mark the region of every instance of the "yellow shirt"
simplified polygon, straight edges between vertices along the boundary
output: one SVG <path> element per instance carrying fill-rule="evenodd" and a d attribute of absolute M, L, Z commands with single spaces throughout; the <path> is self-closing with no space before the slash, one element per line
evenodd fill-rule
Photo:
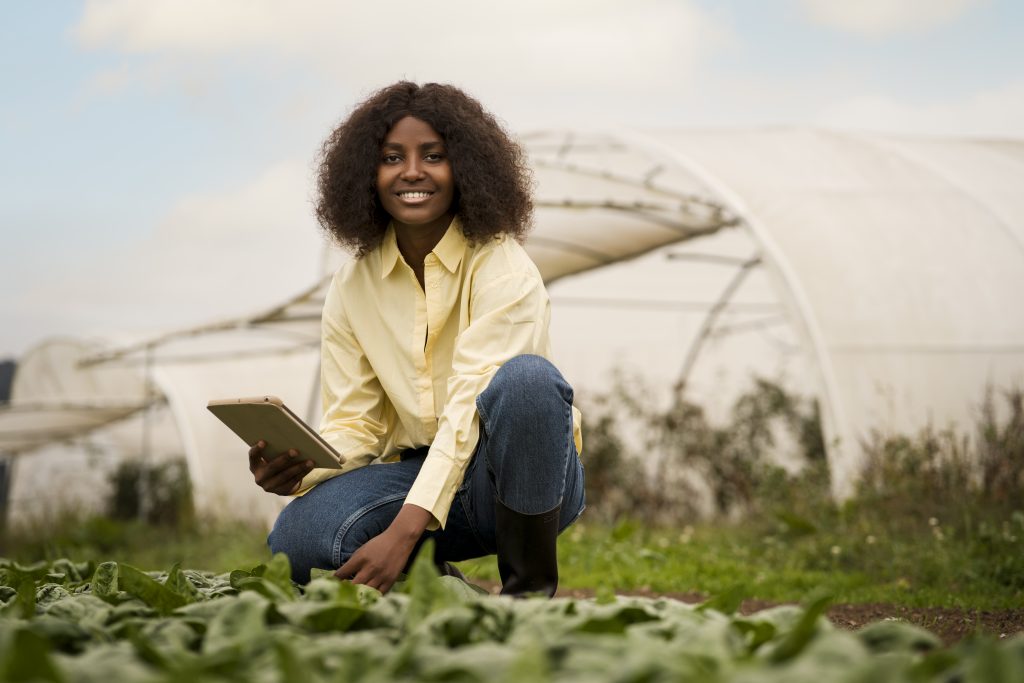
<path fill-rule="evenodd" d="M 540 274 L 522 247 L 512 239 L 502 237 L 470 247 L 456 217 L 441 240 L 425 258 L 423 288 L 399 251 L 393 227 L 389 227 L 381 246 L 358 260 L 347 263 L 335 275 L 326 298 L 322 319 L 322 436 L 347 460 L 341 470 L 315 469 L 301 482 L 300 495 L 317 483 L 372 462 L 396 460 L 403 450 L 430 445 L 429 454 L 404 502 L 424 508 L 433 514 L 429 529 L 442 528 L 478 441 L 479 422 L 475 402 L 502 363 L 522 353 L 550 357 L 549 328 L 550 302 Z M 578 452 L 582 450 L 579 412 L 573 407 L 574 438 Z"/>

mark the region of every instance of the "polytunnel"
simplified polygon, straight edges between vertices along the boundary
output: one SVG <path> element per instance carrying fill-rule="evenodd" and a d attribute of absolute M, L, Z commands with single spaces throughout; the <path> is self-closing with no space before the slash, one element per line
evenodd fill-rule
<path fill-rule="evenodd" d="M 737 292 L 758 273 L 778 308 L 777 319 L 791 330 L 821 409 L 834 495 L 849 496 L 862 466 L 861 441 L 873 432 L 911 432 L 929 424 L 967 426 L 985 389 L 1024 385 L 1024 317 L 1014 302 L 1024 280 L 1024 142 L 843 133 L 793 128 L 752 130 L 617 132 L 544 131 L 523 136 L 537 180 L 536 226 L 526 246 L 548 283 L 638 258 L 670 245 L 710 245 L 705 251 L 670 254 L 684 262 L 709 261 L 720 265 L 719 277 L 689 284 L 703 302 L 698 322 L 679 343 L 686 351 L 670 373 L 676 391 L 684 391 L 705 343 L 723 328 L 762 324 L 761 313 L 739 307 Z M 83 359 L 83 366 L 141 366 L 174 416 L 200 510 L 245 517 L 272 513 L 282 502 L 252 486 L 235 438 L 204 410 L 208 398 L 275 392 L 316 422 L 318 314 L 327 280 L 320 273 L 307 291 L 259 314 L 187 329 L 132 345 L 112 346 Z M 716 253 L 716 239 L 727 234 L 744 245 L 738 252 Z M 13 415 L 0 413 L 0 448 Z M 11 406 L 20 400 L 17 381 Z"/>

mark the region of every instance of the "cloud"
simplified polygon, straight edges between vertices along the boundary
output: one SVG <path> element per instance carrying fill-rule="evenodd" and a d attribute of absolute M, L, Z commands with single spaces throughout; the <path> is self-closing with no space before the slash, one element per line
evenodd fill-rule
<path fill-rule="evenodd" d="M 994 137 L 1024 137 L 1024 82 L 1017 82 L 977 93 L 957 100 L 926 103 L 910 103 L 887 95 L 861 95 L 839 101 L 821 110 L 816 118 L 819 124 L 843 128 L 940 135 L 964 135 Z"/>
<path fill-rule="evenodd" d="M 402 0 L 386 3 L 342 2 L 319 0 L 285 3 L 268 0 L 224 0 L 214 3 L 197 0 L 90 0 L 73 32 L 81 46 L 192 64 L 218 58 L 287 62 L 305 67 L 361 91 L 404 77 L 420 80 L 441 80 L 471 86 L 539 90 L 599 90 L 634 91 L 676 87 L 691 77 L 705 52 L 729 38 L 729 31 L 687 0 L 635 0 L 626 4 L 612 0 L 523 0 L 513 3 L 482 3 L 477 0 L 455 0 L 431 4 Z"/>
<path fill-rule="evenodd" d="M 873 37 L 924 30 L 952 22 L 972 8 L 981 4 L 985 0 L 799 0 L 805 13 L 814 23 L 858 35 Z"/>
<path fill-rule="evenodd" d="M 77 263 L 20 296 L 14 311 L 6 311 L 4 315 L 25 316 L 45 310 L 53 328 L 71 334 L 115 330 L 144 330 L 189 325 L 263 310 L 313 284 L 319 277 L 325 242 L 312 215 L 309 162 L 299 160 L 275 164 L 247 182 L 222 192 L 194 195 L 178 201 L 151 236 Z"/>

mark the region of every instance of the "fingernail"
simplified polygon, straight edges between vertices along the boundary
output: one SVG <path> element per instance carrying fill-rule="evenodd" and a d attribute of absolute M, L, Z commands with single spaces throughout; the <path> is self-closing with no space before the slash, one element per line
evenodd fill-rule
<path fill-rule="evenodd" d="M 257 442 L 257 446 L 261 448 L 264 448 L 266 445 L 264 441 L 262 440 L 261 440 Z"/>
<path fill-rule="evenodd" d="M 309 460 L 308 459 L 305 463 L 306 467 L 310 469 L 312 469 L 314 464 L 313 461 Z"/>
<path fill-rule="evenodd" d="M 290 456 L 294 457 L 298 455 L 298 452 L 294 449 L 290 449 L 288 453 L 289 453 Z"/>

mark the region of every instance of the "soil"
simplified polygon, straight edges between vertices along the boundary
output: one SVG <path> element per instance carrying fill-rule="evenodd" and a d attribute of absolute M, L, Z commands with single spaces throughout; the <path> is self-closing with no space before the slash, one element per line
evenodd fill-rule
<path fill-rule="evenodd" d="M 827 612 L 828 619 L 838 627 L 853 631 L 873 622 L 887 620 L 899 620 L 924 628 L 938 636 L 948 647 L 974 634 L 982 633 L 998 639 L 1008 638 L 1019 633 L 1024 633 L 1024 609 L 979 610 L 944 607 L 911 607 L 889 604 L 835 604 Z M 648 590 L 623 591 L 622 595 L 649 597 L 668 597 L 692 604 L 701 602 L 708 597 L 695 593 L 658 593 Z M 761 600 L 745 600 L 738 611 L 742 614 L 749 614 L 780 604 Z M 594 598 L 594 591 L 586 589 L 560 589 L 555 597 Z M 487 582 L 476 582 L 494 594 L 500 590 L 500 585 Z"/>

